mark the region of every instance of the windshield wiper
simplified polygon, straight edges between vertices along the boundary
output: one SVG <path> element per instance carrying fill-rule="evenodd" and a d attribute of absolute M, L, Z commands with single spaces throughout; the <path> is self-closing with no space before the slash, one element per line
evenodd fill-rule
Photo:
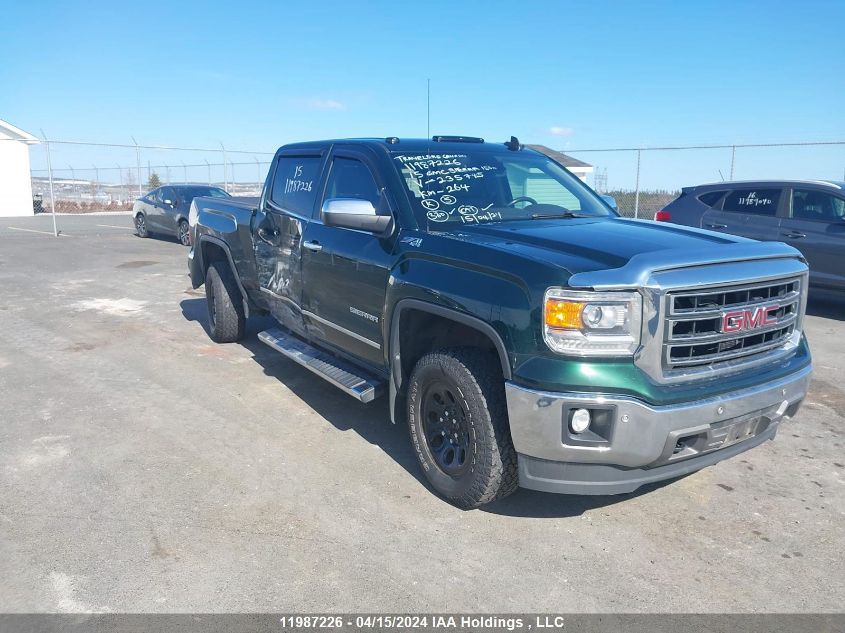
<path fill-rule="evenodd" d="M 531 214 L 530 219 L 534 220 L 541 219 L 561 219 L 580 218 L 591 217 L 585 215 L 577 214 L 570 212 L 564 212 L 560 213 L 551 213 L 547 214 L 535 213 Z"/>

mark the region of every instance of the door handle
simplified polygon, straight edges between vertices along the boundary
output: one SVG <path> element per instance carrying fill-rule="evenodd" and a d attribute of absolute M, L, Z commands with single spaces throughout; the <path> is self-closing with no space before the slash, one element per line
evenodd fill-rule
<path fill-rule="evenodd" d="M 279 234 L 277 230 L 271 229 L 267 229 L 263 227 L 259 227 L 257 230 L 257 235 L 261 240 L 269 245 L 274 246 L 276 245 L 278 236 Z"/>
<path fill-rule="evenodd" d="M 796 231 L 789 231 L 791 232 L 782 233 L 780 234 L 788 238 L 793 239 L 803 238 L 806 237 L 806 234 L 802 232 Z"/>
<path fill-rule="evenodd" d="M 709 223 L 706 225 L 708 228 L 715 229 L 723 229 L 727 228 L 727 225 L 718 223 Z"/>
<path fill-rule="evenodd" d="M 314 252 L 320 252 L 323 247 L 318 241 L 303 241 L 303 247 L 308 250 Z"/>

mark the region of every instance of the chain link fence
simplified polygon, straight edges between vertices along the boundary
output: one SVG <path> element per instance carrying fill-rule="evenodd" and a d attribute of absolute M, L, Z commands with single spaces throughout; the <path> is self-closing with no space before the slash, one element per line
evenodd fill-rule
<path fill-rule="evenodd" d="M 259 193 L 274 152 L 230 149 L 222 145 L 218 148 L 203 148 L 111 143 L 94 143 L 41 138 L 40 143 L 29 146 L 33 212 L 38 213 L 83 213 L 113 211 L 130 211 L 135 200 L 158 186 L 172 184 L 206 184 L 221 187 L 234 196 L 255 196 Z"/>
<path fill-rule="evenodd" d="M 564 150 L 566 154 L 592 164 L 593 172 L 586 180 L 597 192 L 612 196 L 616 199 L 620 213 L 625 216 L 652 219 L 655 213 L 678 196 L 682 187 L 729 180 L 845 180 L 845 141 L 824 141 L 820 142 L 678 146 Z"/>
<path fill-rule="evenodd" d="M 136 143 L 100 143 L 48 139 L 43 134 L 39 141 L 29 147 L 33 209 L 35 213 L 81 213 L 131 210 L 134 200 L 159 185 L 189 183 L 219 186 L 233 195 L 258 196 L 274 151 L 231 149 L 224 146 L 205 148 L 149 145 Z M 621 214 L 629 217 L 650 218 L 678 195 L 681 187 L 734 179 L 816 179 L 845 180 L 845 141 L 645 147 L 601 149 L 591 148 L 562 150 L 568 155 L 590 164 L 594 170 L 585 179 L 597 192 L 614 196 Z"/>

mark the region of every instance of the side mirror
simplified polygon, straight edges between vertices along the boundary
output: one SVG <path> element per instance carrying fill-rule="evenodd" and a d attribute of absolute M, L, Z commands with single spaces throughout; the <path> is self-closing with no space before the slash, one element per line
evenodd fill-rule
<path fill-rule="evenodd" d="M 601 195 L 601 197 L 613 210 L 618 212 L 618 205 L 614 197 L 609 195 Z"/>
<path fill-rule="evenodd" d="M 322 207 L 322 217 L 326 225 L 365 231 L 379 234 L 387 232 L 392 226 L 393 219 L 391 215 L 379 215 L 373 204 L 368 200 L 348 198 L 334 198 L 325 200 Z"/>
<path fill-rule="evenodd" d="M 174 207 L 176 206 L 172 200 L 168 199 L 163 200 L 164 204 L 169 206 Z"/>

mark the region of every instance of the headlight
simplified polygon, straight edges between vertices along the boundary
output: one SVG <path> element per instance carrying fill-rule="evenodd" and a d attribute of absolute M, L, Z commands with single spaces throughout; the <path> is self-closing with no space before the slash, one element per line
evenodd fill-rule
<path fill-rule="evenodd" d="M 611 356 L 632 355 L 639 345 L 642 314 L 642 298 L 637 292 L 606 292 L 574 291 L 561 288 L 550 288 L 545 292 L 543 333 L 546 344 L 555 352 L 581 356 Z"/>
<path fill-rule="evenodd" d="M 198 210 L 196 204 L 192 200 L 189 210 L 189 216 L 188 218 L 189 226 L 193 227 L 196 226 L 198 219 Z"/>

